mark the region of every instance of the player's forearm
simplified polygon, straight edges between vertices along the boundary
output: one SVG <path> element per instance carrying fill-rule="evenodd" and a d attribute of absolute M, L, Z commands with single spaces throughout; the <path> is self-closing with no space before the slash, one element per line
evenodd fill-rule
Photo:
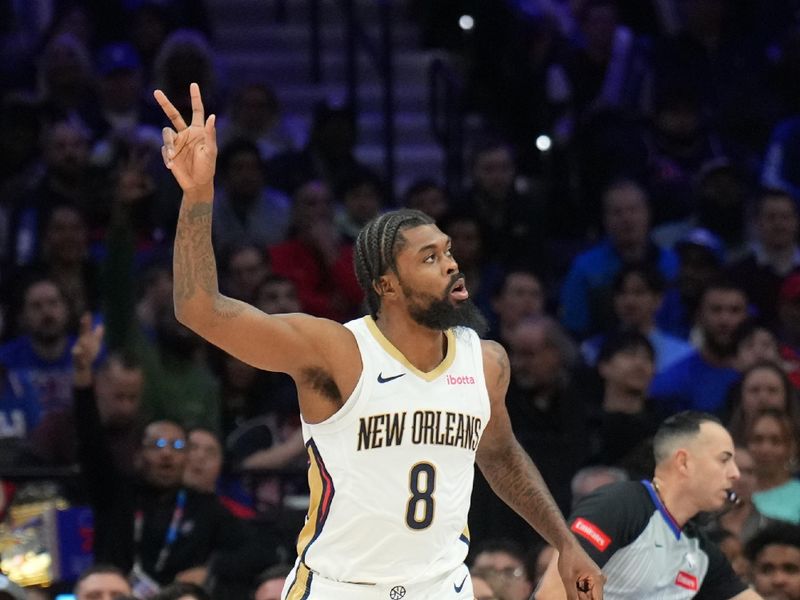
<path fill-rule="evenodd" d="M 207 322 L 209 316 L 224 318 L 238 310 L 237 303 L 219 294 L 216 262 L 211 241 L 213 201 L 213 186 L 209 185 L 202 188 L 195 188 L 185 192 L 181 206 L 176 232 L 173 262 L 173 295 L 176 314 L 179 319 L 189 326 L 197 323 L 196 319 Z"/>
<path fill-rule="evenodd" d="M 513 441 L 504 451 L 482 455 L 479 465 L 483 474 L 496 494 L 530 524 L 546 541 L 557 549 L 562 548 L 565 543 L 574 543 L 574 539 L 568 529 L 561 513 L 539 471 L 527 454 L 517 442 Z"/>

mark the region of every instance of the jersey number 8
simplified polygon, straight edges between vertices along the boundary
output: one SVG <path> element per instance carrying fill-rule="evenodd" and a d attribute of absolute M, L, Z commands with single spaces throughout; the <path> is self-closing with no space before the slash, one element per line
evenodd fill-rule
<path fill-rule="evenodd" d="M 411 468 L 409 476 L 409 486 L 411 494 L 407 504 L 406 521 L 408 527 L 414 530 L 422 530 L 428 528 L 433 521 L 435 502 L 433 496 L 435 489 L 435 479 L 436 471 L 434 465 L 423 462 L 415 465 Z"/>

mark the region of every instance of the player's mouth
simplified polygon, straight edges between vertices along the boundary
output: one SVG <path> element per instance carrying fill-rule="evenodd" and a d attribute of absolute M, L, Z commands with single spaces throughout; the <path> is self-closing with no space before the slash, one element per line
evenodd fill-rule
<path fill-rule="evenodd" d="M 469 294 L 466 287 L 464 278 L 458 278 L 450 289 L 450 296 L 455 300 L 460 302 L 469 299 Z"/>

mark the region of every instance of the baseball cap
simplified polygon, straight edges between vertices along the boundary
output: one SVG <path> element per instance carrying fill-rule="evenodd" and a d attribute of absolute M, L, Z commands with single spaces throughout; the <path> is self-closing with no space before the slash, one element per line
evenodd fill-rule
<path fill-rule="evenodd" d="M 688 246 L 693 246 L 703 248 L 709 251 L 720 263 L 724 262 L 725 256 L 725 248 L 721 239 L 707 229 L 698 227 L 692 229 L 680 238 L 675 247 L 677 251 Z"/>
<path fill-rule="evenodd" d="M 800 273 L 794 272 L 789 275 L 784 279 L 779 292 L 779 302 L 792 302 L 800 299 Z"/>
<path fill-rule="evenodd" d="M 141 64 L 138 54 L 134 47 L 130 43 L 124 42 L 118 42 L 109 44 L 103 47 L 98 54 L 97 67 L 98 73 L 102 76 L 106 76 L 121 70 L 131 70 L 139 68 Z"/>

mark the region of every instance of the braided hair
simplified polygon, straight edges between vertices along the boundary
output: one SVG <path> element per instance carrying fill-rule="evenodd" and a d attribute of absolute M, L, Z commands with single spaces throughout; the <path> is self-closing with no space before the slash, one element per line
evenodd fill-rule
<path fill-rule="evenodd" d="M 373 318 L 377 318 L 377 314 L 380 307 L 380 297 L 375 289 L 375 285 L 381 276 L 391 269 L 396 272 L 396 256 L 406 241 L 400 234 L 403 230 L 423 225 L 435 224 L 434 220 L 423 212 L 411 209 L 401 209 L 382 214 L 367 223 L 360 232 L 355 242 L 354 265 L 358 281 L 366 296 L 370 313 Z"/>

